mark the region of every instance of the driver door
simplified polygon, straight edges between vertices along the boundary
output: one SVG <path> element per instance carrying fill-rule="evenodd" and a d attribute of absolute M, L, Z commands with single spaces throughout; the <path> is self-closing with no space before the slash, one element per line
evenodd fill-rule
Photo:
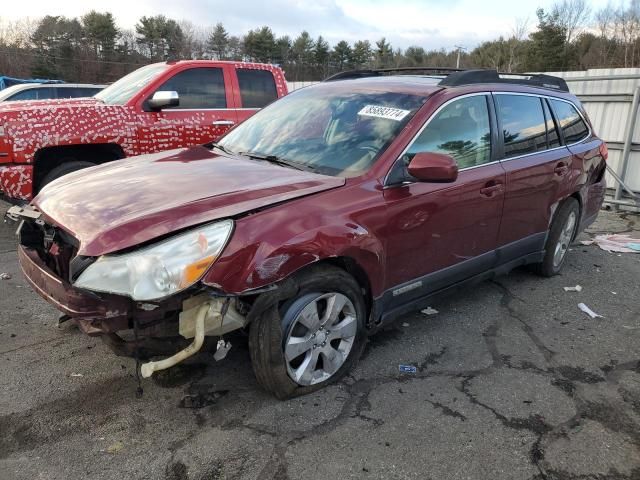
<path fill-rule="evenodd" d="M 459 169 L 458 179 L 451 183 L 437 183 L 413 181 L 388 186 L 384 191 L 388 217 L 387 274 L 387 288 L 393 290 L 392 303 L 401 304 L 408 300 L 484 271 L 494 266 L 496 258 L 495 253 L 503 207 L 505 174 L 503 167 L 496 159 L 491 125 L 494 121 L 489 95 L 478 94 L 452 100 L 434 114 L 400 159 L 406 166 L 417 152 L 433 152 L 447 154 L 455 159 Z"/>
<path fill-rule="evenodd" d="M 163 108 L 159 111 L 148 111 L 143 115 L 145 121 L 139 132 L 139 140 L 143 153 L 147 153 L 204 144 L 215 141 L 238 121 L 231 85 L 229 66 L 222 67 L 204 67 L 190 68 L 180 71 L 163 83 L 156 91 L 176 91 L 179 96 L 179 106 Z"/>

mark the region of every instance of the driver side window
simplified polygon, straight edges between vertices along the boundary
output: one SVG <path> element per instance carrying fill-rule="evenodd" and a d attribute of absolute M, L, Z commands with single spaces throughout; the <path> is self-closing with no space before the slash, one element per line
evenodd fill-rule
<path fill-rule="evenodd" d="M 414 141 L 405 154 L 405 162 L 410 161 L 417 152 L 430 152 L 446 154 L 452 156 L 460 169 L 481 165 L 491 161 L 491 134 L 486 95 L 476 95 L 455 100 L 440 110 L 429 122 L 425 128 Z"/>

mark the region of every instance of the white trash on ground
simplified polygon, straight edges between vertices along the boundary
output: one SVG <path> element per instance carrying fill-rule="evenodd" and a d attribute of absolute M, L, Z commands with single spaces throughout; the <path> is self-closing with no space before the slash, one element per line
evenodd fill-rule
<path fill-rule="evenodd" d="M 427 308 L 421 310 L 421 314 L 422 313 L 426 315 L 434 315 L 440 312 L 437 310 L 431 307 L 427 307 Z"/>
<path fill-rule="evenodd" d="M 608 234 L 604 235 L 598 235 L 592 240 L 579 242 L 583 245 L 591 245 L 595 243 L 597 245 L 603 250 L 608 252 L 627 253 L 640 253 L 640 239 L 631 237 L 629 235 L 617 234 Z"/>
<path fill-rule="evenodd" d="M 577 286 L 569 287 L 564 287 L 564 291 L 571 291 L 580 292 L 582 291 L 582 287 L 579 285 L 575 285 Z"/>
<path fill-rule="evenodd" d="M 592 319 L 599 318 L 604 318 L 603 316 L 597 313 L 590 309 L 587 305 L 583 303 L 579 303 L 578 306 L 579 309 L 590 316 Z"/>

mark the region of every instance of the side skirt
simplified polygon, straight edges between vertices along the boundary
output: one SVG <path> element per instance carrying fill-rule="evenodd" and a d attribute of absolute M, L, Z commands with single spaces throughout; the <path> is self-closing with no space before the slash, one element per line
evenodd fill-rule
<path fill-rule="evenodd" d="M 514 243 L 440 271 L 431 273 L 415 280 L 388 290 L 382 295 L 374 300 L 372 332 L 383 326 L 387 325 L 401 315 L 424 308 L 435 299 L 452 293 L 459 289 L 508 273 L 515 268 L 529 264 L 542 262 L 544 255 L 544 249 L 547 233 L 543 232 Z"/>

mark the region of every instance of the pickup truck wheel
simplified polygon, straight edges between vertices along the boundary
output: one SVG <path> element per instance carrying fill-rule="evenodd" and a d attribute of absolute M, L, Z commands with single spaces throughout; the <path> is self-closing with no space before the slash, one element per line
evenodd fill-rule
<path fill-rule="evenodd" d="M 545 248 L 545 254 L 542 262 L 538 264 L 533 265 L 533 270 L 542 276 L 549 277 L 556 275 L 560 272 L 565 261 L 567 252 L 571 243 L 575 237 L 579 222 L 579 206 L 577 201 L 573 198 L 569 198 L 560 206 L 551 225 Z"/>
<path fill-rule="evenodd" d="M 40 190 L 49 183 L 63 176 L 81 169 L 87 168 L 95 165 L 94 163 L 83 161 L 70 160 L 65 162 L 51 170 L 43 179 L 40 184 Z"/>
<path fill-rule="evenodd" d="M 357 282 L 346 272 L 334 267 L 312 268 L 298 278 L 299 289 L 296 295 L 267 312 L 252 323 L 250 332 L 249 345 L 253 368 L 260 385 L 281 400 L 312 392 L 340 379 L 354 366 L 361 354 L 365 344 L 366 335 L 364 327 L 366 311 L 364 301 Z"/>

